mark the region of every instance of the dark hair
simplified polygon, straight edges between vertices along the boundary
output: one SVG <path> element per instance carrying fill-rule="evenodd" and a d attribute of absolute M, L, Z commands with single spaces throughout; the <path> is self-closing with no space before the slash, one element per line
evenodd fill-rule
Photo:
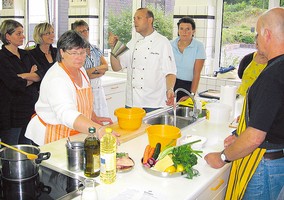
<path fill-rule="evenodd" d="M 1 41 L 2 41 L 4 45 L 6 45 L 10 43 L 6 38 L 6 34 L 12 35 L 15 32 L 16 28 L 21 27 L 23 28 L 23 25 L 17 21 L 13 20 L 4 20 L 0 26 L 0 31 Z"/>
<path fill-rule="evenodd" d="M 192 18 L 188 17 L 184 17 L 180 19 L 177 24 L 177 25 L 179 29 L 179 25 L 182 23 L 190 23 L 192 25 L 192 29 L 195 30 L 196 29 L 196 25 L 194 20 Z"/>
<path fill-rule="evenodd" d="M 75 31 L 74 30 L 70 30 L 62 34 L 57 43 L 57 61 L 60 62 L 62 61 L 62 57 L 60 53 L 60 49 L 61 49 L 65 52 L 67 50 L 82 48 L 86 48 L 89 47 L 89 43 L 79 34 Z"/>
<path fill-rule="evenodd" d="M 75 21 L 75 22 L 71 24 L 71 30 L 75 30 L 77 27 L 81 26 L 85 26 L 89 28 L 89 25 L 83 20 L 79 20 Z"/>

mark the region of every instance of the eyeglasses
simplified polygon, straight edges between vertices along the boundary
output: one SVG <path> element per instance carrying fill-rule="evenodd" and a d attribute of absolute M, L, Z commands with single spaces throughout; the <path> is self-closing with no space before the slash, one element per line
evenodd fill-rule
<path fill-rule="evenodd" d="M 70 55 L 75 57 L 76 56 L 86 56 L 86 51 L 78 52 L 72 52 L 64 51 Z"/>
<path fill-rule="evenodd" d="M 45 35 L 48 36 L 55 33 L 53 32 L 48 32 L 41 35 Z"/>
<path fill-rule="evenodd" d="M 89 32 L 89 29 L 85 29 L 81 31 L 78 32 L 81 34 L 83 34 Z"/>

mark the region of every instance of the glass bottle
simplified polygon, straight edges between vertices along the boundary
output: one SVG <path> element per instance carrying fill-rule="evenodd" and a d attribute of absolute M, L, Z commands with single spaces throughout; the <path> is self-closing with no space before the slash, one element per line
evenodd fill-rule
<path fill-rule="evenodd" d="M 97 192 L 95 186 L 95 180 L 88 178 L 84 180 L 84 188 L 81 195 L 81 200 L 97 200 L 98 198 Z"/>
<path fill-rule="evenodd" d="M 116 138 L 112 133 L 112 129 L 110 128 L 106 128 L 106 132 L 104 135 L 101 139 L 101 144 L 100 155 L 101 157 L 100 162 L 101 160 L 100 167 L 101 165 L 100 172 L 100 178 L 102 182 L 106 184 L 110 184 L 114 182 L 116 179 L 116 149 L 117 147 L 116 142 Z"/>
<path fill-rule="evenodd" d="M 84 143 L 85 160 L 84 175 L 88 177 L 95 177 L 99 176 L 100 172 L 100 142 L 96 135 L 96 128 L 94 127 L 90 127 L 89 130 L 89 134 L 85 140 Z"/>

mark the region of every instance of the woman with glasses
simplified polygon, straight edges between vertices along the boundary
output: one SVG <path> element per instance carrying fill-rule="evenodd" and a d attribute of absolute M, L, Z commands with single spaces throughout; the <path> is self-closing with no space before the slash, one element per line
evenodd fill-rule
<path fill-rule="evenodd" d="M 39 66 L 40 65 L 44 70 L 44 75 L 49 68 L 55 63 L 56 59 L 56 55 L 57 49 L 51 45 L 54 43 L 55 34 L 54 33 L 54 29 L 52 25 L 48 23 L 41 23 L 35 26 L 33 36 L 36 46 L 34 49 L 30 50 L 31 55 L 35 58 Z"/>
<path fill-rule="evenodd" d="M 105 73 L 108 69 L 108 65 L 106 60 L 103 55 L 102 51 L 95 46 L 90 44 L 88 48 L 87 49 L 87 53 L 85 62 L 84 66 L 90 79 L 93 91 L 94 97 L 94 107 L 95 113 L 99 116 L 109 117 L 109 114 L 105 95 L 104 90 L 101 84 L 101 78 Z M 73 23 L 71 28 L 82 35 L 82 37 L 88 41 L 89 39 L 89 27 L 87 23 L 83 20 L 78 20 Z"/>
<path fill-rule="evenodd" d="M 86 71 L 83 66 L 85 62 L 88 46 L 88 42 L 81 37 L 81 35 L 76 32 L 71 30 L 64 33 L 59 39 L 57 43 L 57 61 L 47 72 L 42 80 L 39 99 L 35 105 L 36 115 L 29 123 L 25 136 L 35 142 L 36 144 L 41 145 L 74 135 L 78 133 L 88 133 L 88 128 L 93 127 L 100 128 L 103 122 L 111 123 L 111 119 L 107 118 L 97 117 L 93 109 L 93 97 L 90 82 Z"/>
<path fill-rule="evenodd" d="M 34 112 L 34 106 L 38 98 L 38 90 L 35 83 L 41 80 L 41 74 L 40 66 L 37 66 L 35 61 L 31 55 L 26 51 L 18 48 L 23 45 L 25 37 L 23 33 L 23 25 L 14 20 L 4 20 L 0 26 L 1 40 L 3 43 L 2 48 L 0 51 L 0 92 L 1 96 L 0 101 L 0 137 L 2 141 L 11 145 L 15 145 L 19 143 L 19 136 L 24 133 L 26 127 Z"/>

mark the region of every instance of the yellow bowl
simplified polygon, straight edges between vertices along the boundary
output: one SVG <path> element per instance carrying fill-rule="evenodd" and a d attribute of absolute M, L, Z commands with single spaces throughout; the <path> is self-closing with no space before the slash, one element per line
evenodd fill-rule
<path fill-rule="evenodd" d="M 121 129 L 130 130 L 135 130 L 141 127 L 142 121 L 143 118 L 146 114 L 145 110 L 141 108 L 131 107 L 133 108 L 119 108 L 115 110 L 114 115 L 117 116 L 118 122 L 118 124 Z"/>
<path fill-rule="evenodd" d="M 165 149 L 165 147 L 170 146 L 176 146 L 177 139 L 182 136 L 181 135 L 180 129 L 174 126 L 168 125 L 150 125 L 146 130 L 147 134 L 148 132 L 148 137 L 149 143 L 151 147 L 155 147 L 157 143 L 161 143 L 161 151 Z"/>

